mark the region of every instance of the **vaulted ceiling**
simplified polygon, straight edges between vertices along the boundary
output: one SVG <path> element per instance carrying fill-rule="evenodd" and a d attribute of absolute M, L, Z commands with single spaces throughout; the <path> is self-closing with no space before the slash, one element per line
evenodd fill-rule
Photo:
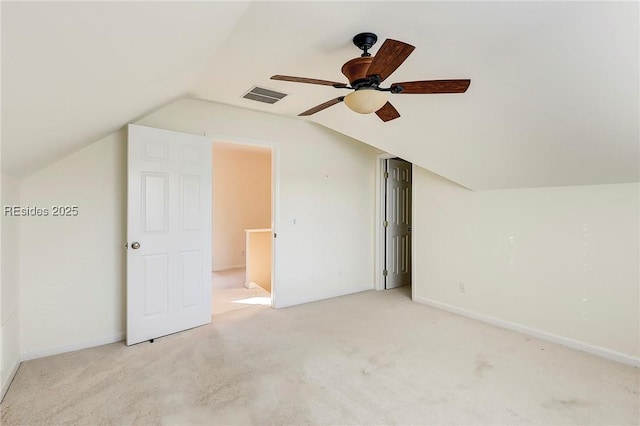
<path fill-rule="evenodd" d="M 19 2 L 2 2 L 2 170 L 23 176 L 180 97 L 193 97 L 318 123 L 401 157 L 472 189 L 487 189 L 636 182 L 640 180 L 639 4 L 634 2 L 323 2 Z M 358 115 L 341 103 L 307 118 L 296 114 L 347 92 L 343 89 L 270 80 L 270 75 L 283 74 L 347 82 L 340 70 L 343 63 L 361 54 L 351 41 L 356 32 L 374 31 L 380 38 L 372 53 L 389 37 L 417 46 L 414 52 L 387 82 L 432 79 L 469 78 L 472 84 L 465 95 L 388 95 L 402 117 L 384 124 L 374 115 Z M 289 94 L 273 106 L 241 98 L 254 84 Z"/>

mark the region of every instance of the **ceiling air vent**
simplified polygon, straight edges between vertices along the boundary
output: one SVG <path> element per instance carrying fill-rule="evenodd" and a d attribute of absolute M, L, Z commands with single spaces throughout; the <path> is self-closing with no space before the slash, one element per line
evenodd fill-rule
<path fill-rule="evenodd" d="M 282 93 L 267 89 L 255 86 L 242 97 L 244 98 L 264 103 L 273 104 L 285 97 L 287 94 Z"/>

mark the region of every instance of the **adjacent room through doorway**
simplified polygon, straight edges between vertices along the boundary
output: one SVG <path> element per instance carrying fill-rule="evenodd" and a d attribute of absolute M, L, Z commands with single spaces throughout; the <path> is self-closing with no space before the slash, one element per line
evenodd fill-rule
<path fill-rule="evenodd" d="M 267 147 L 215 141 L 212 149 L 213 173 L 212 198 L 213 202 L 212 229 L 212 311 L 213 315 L 233 310 L 262 305 L 272 306 L 272 193 L 272 150 Z"/>

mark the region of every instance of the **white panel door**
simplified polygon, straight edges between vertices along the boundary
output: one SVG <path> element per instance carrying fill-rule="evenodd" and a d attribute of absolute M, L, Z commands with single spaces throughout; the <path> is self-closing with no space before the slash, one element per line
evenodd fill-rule
<path fill-rule="evenodd" d="M 396 159 L 390 159 L 386 161 L 385 188 L 385 246 L 385 288 L 388 289 L 406 285 L 411 283 L 411 191 L 412 165 L 404 160 Z"/>
<path fill-rule="evenodd" d="M 128 135 L 127 287 L 127 345 L 137 343 L 209 323 L 211 322 L 211 181 L 212 166 L 211 153 L 212 141 L 208 138 L 129 124 Z"/>

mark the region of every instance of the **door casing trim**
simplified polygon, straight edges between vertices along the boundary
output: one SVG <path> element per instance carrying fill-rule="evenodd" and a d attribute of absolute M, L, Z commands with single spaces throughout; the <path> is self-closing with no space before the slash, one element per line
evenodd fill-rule
<path fill-rule="evenodd" d="M 383 276 L 384 262 L 384 235 L 382 223 L 383 221 L 383 213 L 385 208 L 384 195 L 384 177 L 383 172 L 385 165 L 385 159 L 396 158 L 394 154 L 385 153 L 377 155 L 376 160 L 376 178 L 375 203 L 376 207 L 375 220 L 375 247 L 374 270 L 374 289 L 378 291 L 385 289 Z"/>

